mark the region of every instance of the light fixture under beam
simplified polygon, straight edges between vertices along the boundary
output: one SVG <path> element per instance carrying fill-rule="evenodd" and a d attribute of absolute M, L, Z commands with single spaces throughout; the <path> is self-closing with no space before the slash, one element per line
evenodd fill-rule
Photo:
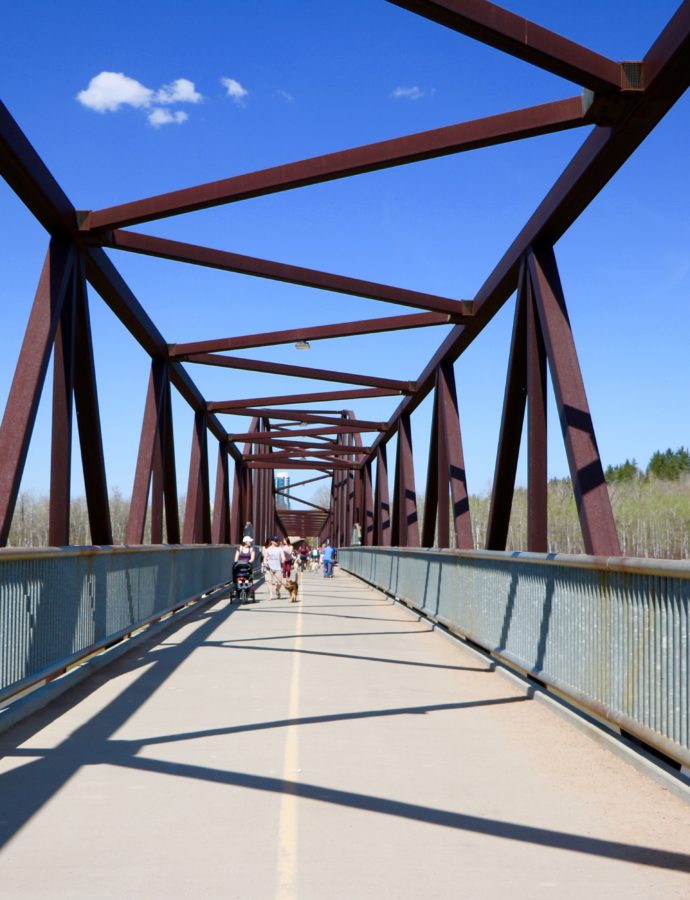
<path fill-rule="evenodd" d="M 310 350 L 310 343 L 305 340 L 299 340 L 294 345 L 295 349 L 300 350 Z"/>

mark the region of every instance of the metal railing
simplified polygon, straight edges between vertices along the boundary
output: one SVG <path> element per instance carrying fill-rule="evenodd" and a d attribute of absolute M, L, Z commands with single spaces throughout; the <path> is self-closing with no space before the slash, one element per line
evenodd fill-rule
<path fill-rule="evenodd" d="M 157 620 L 229 580 L 235 548 L 225 545 L 79 548 L 32 550 L 0 550 L 0 701 L 52 676 L 84 657 L 125 637 L 133 631 Z"/>
<path fill-rule="evenodd" d="M 464 636 L 521 671 L 531 675 L 584 709 L 642 740 L 683 765 L 690 768 L 690 563 L 685 562 L 482 551 L 456 551 L 358 547 L 339 550 L 341 567 L 406 602 L 458 634 Z"/>

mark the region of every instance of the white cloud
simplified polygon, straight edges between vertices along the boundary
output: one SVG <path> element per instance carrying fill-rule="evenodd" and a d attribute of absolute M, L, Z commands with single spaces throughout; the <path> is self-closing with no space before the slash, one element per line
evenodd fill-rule
<path fill-rule="evenodd" d="M 193 82 L 184 78 L 177 79 L 157 90 L 152 90 L 134 79 L 121 73 L 103 71 L 91 79 L 87 88 L 79 92 L 76 98 L 85 107 L 102 113 L 115 112 L 124 106 L 149 110 L 147 117 L 150 124 L 156 127 L 171 123 L 181 124 L 188 119 L 188 113 L 180 111 L 172 112 L 161 107 L 181 103 L 199 103 L 204 97 L 197 91 Z"/>
<path fill-rule="evenodd" d="M 294 96 L 288 92 L 282 89 L 277 89 L 275 92 L 275 96 L 279 97 L 289 103 L 294 102 Z"/>
<path fill-rule="evenodd" d="M 243 107 L 245 98 L 248 94 L 248 90 L 243 87 L 237 80 L 227 77 L 222 77 L 219 82 L 227 89 L 227 95 L 238 105 Z"/>
<path fill-rule="evenodd" d="M 165 104 L 169 104 L 181 102 L 198 103 L 203 99 L 201 94 L 196 91 L 194 83 L 188 79 L 180 78 L 165 86 L 156 93 L 156 102 Z"/>
<path fill-rule="evenodd" d="M 150 105 L 154 93 L 136 80 L 121 73 L 103 71 L 91 79 L 87 89 L 80 91 L 76 99 L 86 107 L 99 112 L 117 111 L 123 104 L 138 108 Z"/>
<path fill-rule="evenodd" d="M 417 86 L 405 87 L 399 86 L 394 89 L 390 96 L 395 99 L 400 99 L 417 100 L 425 96 L 426 92 L 422 90 Z"/>
<path fill-rule="evenodd" d="M 188 119 L 188 114 L 183 111 L 178 111 L 171 113 L 168 109 L 157 107 L 152 109 L 148 116 L 149 123 L 155 127 L 159 127 L 165 124 L 175 123 L 180 124 L 184 122 Z"/>

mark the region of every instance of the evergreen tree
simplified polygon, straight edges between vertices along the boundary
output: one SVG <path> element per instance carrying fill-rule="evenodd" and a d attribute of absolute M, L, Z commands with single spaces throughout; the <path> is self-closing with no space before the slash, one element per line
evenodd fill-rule
<path fill-rule="evenodd" d="M 608 483 L 618 483 L 630 481 L 640 477 L 641 473 L 634 458 L 631 460 L 626 459 L 624 463 L 614 466 L 608 465 L 605 472 L 605 478 Z"/>
<path fill-rule="evenodd" d="M 676 452 L 672 451 L 669 447 L 665 452 L 657 451 L 653 454 L 647 467 L 647 474 L 662 480 L 677 480 L 687 473 L 690 473 L 690 454 L 686 448 L 680 447 Z"/>

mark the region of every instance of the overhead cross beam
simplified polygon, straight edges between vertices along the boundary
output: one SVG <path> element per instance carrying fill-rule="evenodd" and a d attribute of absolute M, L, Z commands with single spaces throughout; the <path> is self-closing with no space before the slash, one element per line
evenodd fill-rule
<path fill-rule="evenodd" d="M 289 418 L 297 422 L 302 422 L 312 424 L 326 424 L 349 430 L 371 431 L 386 430 L 387 426 L 385 422 L 370 421 L 366 420 L 337 418 L 314 414 L 309 411 L 290 411 Z M 274 410 L 259 408 L 245 408 L 232 410 L 232 415 L 236 415 L 266 418 L 270 418 L 276 414 Z M 319 433 L 322 429 L 317 429 L 312 433 Z M 281 419 L 289 417 L 281 417 Z"/>
<path fill-rule="evenodd" d="M 487 117 L 333 153 L 230 178 L 84 214 L 80 227 L 82 231 L 92 232 L 138 224 L 157 219 L 350 176 L 567 129 L 587 124 L 580 97 L 567 99 Z"/>
<path fill-rule="evenodd" d="M 376 376 L 361 375 L 353 373 L 347 373 L 279 363 L 275 363 L 222 355 L 201 353 L 185 356 L 184 361 L 191 363 L 283 375 L 314 380 L 366 385 L 393 389 L 403 393 L 412 393 L 414 389 L 413 383 Z"/>
<path fill-rule="evenodd" d="M 624 69 L 621 64 L 561 36 L 486 0 L 388 0 L 394 4 L 576 83 L 597 92 L 617 91 L 627 85 Z"/>
<path fill-rule="evenodd" d="M 122 230 L 117 230 L 98 237 L 98 243 L 103 246 L 212 268 L 355 296 L 459 316 L 466 316 L 470 309 L 462 301 L 367 281 L 273 261 Z"/>
<path fill-rule="evenodd" d="M 194 354 L 224 351 L 230 351 L 285 344 L 301 341 L 315 341 L 334 338 L 366 335 L 432 326 L 445 325 L 469 319 L 471 304 L 467 303 L 468 312 L 464 315 L 451 316 L 444 313 L 424 313 L 347 322 L 329 325 L 311 326 L 274 332 L 171 345 L 169 349 L 169 357 L 185 359 Z"/>
<path fill-rule="evenodd" d="M 336 391 L 273 396 L 223 401 L 212 401 L 207 404 L 207 408 L 211 411 L 222 412 L 230 412 L 236 409 L 254 406 L 282 406 L 301 403 L 332 401 L 339 401 L 349 399 L 365 399 L 400 395 L 400 391 L 387 388 L 365 388 L 361 389 L 348 389 Z M 311 410 L 316 414 L 320 410 Z"/>

